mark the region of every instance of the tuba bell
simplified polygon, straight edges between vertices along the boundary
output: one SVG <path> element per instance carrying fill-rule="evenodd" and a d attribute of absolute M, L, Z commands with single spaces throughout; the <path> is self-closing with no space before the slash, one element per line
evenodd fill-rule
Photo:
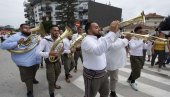
<path fill-rule="evenodd" d="M 56 59 L 55 56 L 49 56 L 49 61 L 52 62 L 56 62 L 60 57 L 63 51 L 63 48 L 61 47 L 62 43 L 62 40 L 68 36 L 72 35 L 73 33 L 71 29 L 72 28 L 70 28 L 67 26 L 65 27 L 66 29 L 63 34 L 56 39 L 50 51 L 57 50 L 58 54 L 58 56 Z"/>
<path fill-rule="evenodd" d="M 39 25 L 34 28 L 30 29 L 32 35 L 33 34 L 41 35 L 41 37 L 44 37 L 45 35 L 45 31 L 44 27 L 42 23 L 39 24 Z"/>
<path fill-rule="evenodd" d="M 68 55 L 69 57 L 74 56 L 74 52 L 75 52 L 77 47 L 80 47 L 81 41 L 86 37 L 86 33 L 81 33 L 83 34 L 79 35 L 78 36 L 71 44 L 70 51 L 72 52 Z"/>
<path fill-rule="evenodd" d="M 19 54 L 27 52 L 31 50 L 37 46 L 39 44 L 40 40 L 40 36 L 41 34 L 41 37 L 45 36 L 45 31 L 42 23 L 40 23 L 37 27 L 30 29 L 31 33 L 28 37 L 23 43 L 19 44 L 18 44 L 16 49 L 8 50 L 8 51 L 12 53 Z"/>
<path fill-rule="evenodd" d="M 74 50 L 77 46 L 78 47 L 79 44 L 80 46 L 80 42 L 85 38 L 86 34 L 87 33 L 82 33 L 84 34 L 79 35 L 72 43 L 70 48 Z"/>

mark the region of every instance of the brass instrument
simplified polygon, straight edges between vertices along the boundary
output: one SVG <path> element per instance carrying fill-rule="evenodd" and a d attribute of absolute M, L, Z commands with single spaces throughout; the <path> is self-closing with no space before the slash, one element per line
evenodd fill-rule
<path fill-rule="evenodd" d="M 143 10 L 140 15 L 136 17 L 126 21 L 120 22 L 120 28 L 127 26 L 134 23 L 141 23 L 141 22 L 145 23 L 145 15 Z M 110 26 L 108 26 L 103 28 L 104 33 L 106 33 L 108 30 L 109 32 Z"/>
<path fill-rule="evenodd" d="M 27 52 L 31 50 L 37 46 L 39 44 L 40 40 L 40 36 L 36 34 L 45 35 L 45 31 L 43 26 L 41 22 L 39 25 L 40 26 L 30 29 L 31 33 L 31 35 L 29 35 L 27 39 L 22 43 L 17 45 L 17 48 L 11 50 L 7 50 L 12 53 L 19 54 Z"/>
<path fill-rule="evenodd" d="M 82 33 L 84 34 L 78 36 L 73 42 L 71 45 L 71 51 L 73 48 L 73 50 L 77 47 L 79 46 L 77 45 L 81 45 L 79 43 L 83 40 L 86 35 L 86 33 Z"/>
<path fill-rule="evenodd" d="M 121 32 L 122 36 L 131 35 L 129 36 L 134 37 L 138 39 L 149 40 L 153 42 L 156 40 L 163 41 L 164 42 L 168 42 L 170 40 L 167 39 L 154 36 L 148 35 L 150 34 L 145 35 L 133 33 L 127 32 L 122 32 L 122 34 Z"/>
<path fill-rule="evenodd" d="M 69 55 L 69 56 L 73 56 L 73 52 L 75 52 L 77 47 L 80 46 L 80 42 L 85 38 L 86 34 L 87 33 L 84 33 L 80 35 L 72 42 L 70 49 L 72 51 Z"/>
<path fill-rule="evenodd" d="M 45 31 L 44 27 L 42 23 L 40 23 L 37 27 L 30 29 L 32 35 L 33 34 L 37 34 L 42 36 L 40 37 L 44 37 L 45 35 Z"/>
<path fill-rule="evenodd" d="M 56 39 L 50 51 L 56 50 L 56 48 L 62 41 L 62 40 L 68 36 L 72 35 L 73 33 L 71 29 L 72 28 L 66 27 L 66 29 L 63 34 Z M 61 49 L 58 50 L 58 58 L 55 58 L 55 56 L 49 56 L 49 61 L 52 62 L 56 62 L 60 57 L 63 51 L 62 47 Z"/>

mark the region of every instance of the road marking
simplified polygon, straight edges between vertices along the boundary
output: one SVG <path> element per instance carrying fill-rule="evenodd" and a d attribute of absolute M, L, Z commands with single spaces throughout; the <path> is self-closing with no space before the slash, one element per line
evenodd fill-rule
<path fill-rule="evenodd" d="M 84 85 L 84 80 L 82 75 L 76 79 L 73 83 L 75 85 L 81 89 L 81 90 L 85 91 L 84 88 L 85 90 Z M 117 93 L 118 97 L 125 97 L 121 95 Z M 98 92 L 96 97 L 100 97 Z"/>
<path fill-rule="evenodd" d="M 138 85 L 138 90 L 146 94 L 150 95 L 154 97 L 166 97 L 166 95 L 170 95 L 170 92 L 166 91 L 167 90 L 160 89 L 156 87 L 149 85 L 139 82 L 136 83 L 138 83 L 137 87 Z M 126 77 L 119 75 L 119 83 L 123 84 L 124 85 L 130 85 L 126 82 L 127 78 Z"/>
<path fill-rule="evenodd" d="M 149 68 L 148 66 L 144 66 L 143 68 L 150 71 L 157 73 L 162 74 L 169 76 L 170 76 L 170 71 L 165 70 L 161 69 L 161 70 L 162 71 L 158 72 L 157 68 Z M 129 61 L 128 63 L 127 61 L 127 65 L 130 65 Z"/>
<path fill-rule="evenodd" d="M 160 77 L 152 75 L 147 73 L 141 72 L 141 76 L 148 79 L 161 83 L 166 85 L 170 85 L 170 80 Z M 120 68 L 122 69 L 118 69 L 124 72 L 130 73 L 131 71 L 131 69 L 125 68 Z"/>
<path fill-rule="evenodd" d="M 63 97 L 59 94 L 58 94 L 54 97 Z"/>

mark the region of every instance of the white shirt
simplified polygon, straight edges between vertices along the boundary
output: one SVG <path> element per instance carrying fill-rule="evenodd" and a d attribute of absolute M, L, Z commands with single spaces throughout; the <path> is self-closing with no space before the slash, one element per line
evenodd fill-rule
<path fill-rule="evenodd" d="M 50 54 L 51 49 L 54 44 L 55 41 L 51 38 L 51 35 L 47 36 L 46 36 L 40 41 L 39 46 L 37 52 L 37 54 L 45 58 L 48 58 L 49 56 L 49 52 Z M 55 49 L 56 52 L 60 51 L 63 47 L 63 43 L 62 42 L 58 44 Z"/>
<path fill-rule="evenodd" d="M 91 35 L 87 35 L 83 40 L 81 44 L 82 53 L 83 57 L 83 64 L 85 68 L 93 70 L 102 70 L 106 68 L 106 58 L 105 53 L 107 50 L 111 45 L 111 43 L 113 43 L 117 38 L 118 37 L 117 34 L 113 33 L 114 32 L 110 32 L 105 36 L 98 39 L 96 36 Z"/>
<path fill-rule="evenodd" d="M 131 39 L 129 42 L 130 51 L 130 55 L 137 56 L 143 56 L 143 50 L 144 48 L 148 48 L 149 45 L 145 43 L 144 43 L 142 39 Z"/>
<path fill-rule="evenodd" d="M 62 52 L 68 54 L 71 53 L 70 49 L 71 45 L 71 41 L 67 38 L 65 38 L 63 39 L 64 47 L 64 52 Z"/>
<path fill-rule="evenodd" d="M 80 35 L 77 33 L 75 34 L 73 34 L 72 37 L 72 41 L 76 40 L 76 38 Z"/>
<path fill-rule="evenodd" d="M 152 42 L 151 41 L 147 41 L 148 45 L 147 51 L 149 48 L 149 51 L 152 47 Z"/>
<path fill-rule="evenodd" d="M 112 44 L 109 49 L 108 49 L 106 53 L 107 67 L 106 69 L 111 71 L 114 70 L 118 69 L 125 66 L 127 61 L 127 55 L 125 47 L 128 45 L 128 40 L 126 39 L 121 39 L 119 38 L 113 43 Z"/>
<path fill-rule="evenodd" d="M 38 55 L 43 56 L 41 57 L 48 58 L 49 57 L 49 53 L 53 44 L 54 44 L 54 41 L 51 37 L 51 35 L 47 36 L 46 36 L 40 41 L 39 46 L 37 51 Z M 45 38 L 46 38 L 46 39 L 45 40 Z M 47 39 L 48 39 L 48 40 L 47 41 Z"/>

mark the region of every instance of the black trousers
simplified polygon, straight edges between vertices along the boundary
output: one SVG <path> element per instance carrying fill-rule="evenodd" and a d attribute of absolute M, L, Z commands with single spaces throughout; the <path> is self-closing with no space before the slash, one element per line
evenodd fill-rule
<path fill-rule="evenodd" d="M 155 60 L 158 55 L 158 61 L 159 67 L 160 69 L 163 65 L 163 64 L 165 57 L 165 50 L 154 50 L 154 54 L 152 54 L 151 65 L 152 66 L 154 66 Z"/>
<path fill-rule="evenodd" d="M 33 81 L 35 78 L 36 73 L 39 67 L 39 64 L 35 64 L 37 65 L 29 66 L 31 67 L 18 66 L 20 73 L 21 81 L 24 82 L 25 82 L 27 89 L 27 91 L 29 91 L 33 92 Z"/>
<path fill-rule="evenodd" d="M 131 66 L 131 70 L 132 70 L 130 75 L 128 79 L 129 80 L 133 82 L 131 83 L 134 83 L 136 79 L 140 77 L 142 67 L 143 61 L 143 56 L 135 56 L 131 55 L 130 58 Z"/>
<path fill-rule="evenodd" d="M 68 54 L 63 54 L 62 60 L 63 58 L 63 63 L 65 71 L 65 75 L 67 79 L 68 78 L 68 74 L 69 75 L 71 70 L 75 67 L 75 63 L 74 58 L 73 56 L 69 56 Z"/>
<path fill-rule="evenodd" d="M 50 62 L 49 59 L 45 59 L 46 67 L 46 72 L 48 84 L 49 90 L 50 95 L 52 93 L 54 93 L 55 87 L 56 82 L 61 72 L 61 63 L 60 65 L 59 61 L 55 62 Z"/>
<path fill-rule="evenodd" d="M 83 63 L 83 59 L 81 50 L 79 50 L 74 53 L 75 66 L 76 71 L 77 69 L 78 59 L 80 58 Z"/>

